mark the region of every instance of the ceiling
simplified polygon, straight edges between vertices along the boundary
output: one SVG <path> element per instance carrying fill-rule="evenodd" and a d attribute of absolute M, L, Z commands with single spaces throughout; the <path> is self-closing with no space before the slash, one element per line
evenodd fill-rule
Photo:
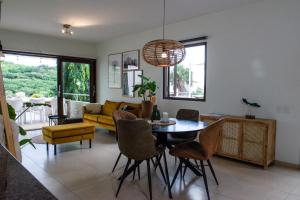
<path fill-rule="evenodd" d="M 61 24 L 72 24 L 75 33 L 72 38 L 85 41 L 98 42 L 113 38 L 119 36 L 146 30 L 152 28 L 162 26 L 162 15 L 163 9 L 162 4 L 162 0 L 3 0 L 2 13 L 2 19 L 0 28 L 19 31 L 48 35 L 62 37 L 68 37 L 61 34 Z M 228 9 L 249 3 L 259 1 L 257 0 L 166 0 L 166 17 L 167 23 L 173 23 L 209 13 Z"/>

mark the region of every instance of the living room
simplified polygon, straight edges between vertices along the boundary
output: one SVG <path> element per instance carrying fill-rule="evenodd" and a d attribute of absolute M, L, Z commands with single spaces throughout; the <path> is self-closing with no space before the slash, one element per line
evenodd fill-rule
<path fill-rule="evenodd" d="M 144 98 L 132 91 L 135 84 L 129 82 L 131 75 L 135 81 L 142 77 L 134 74 L 141 74 L 155 83 L 157 87 L 151 98 L 160 112 L 161 119 L 168 118 L 176 119 L 179 109 L 196 110 L 199 114 L 198 126 L 223 117 L 231 123 L 230 130 L 242 134 L 248 130 L 246 125 L 255 123 L 264 124 L 264 130 L 274 141 L 264 141 L 260 151 L 271 155 L 259 164 L 243 157 L 222 155 L 219 144 L 217 155 L 211 159 L 219 185 L 215 181 L 210 169 L 206 166 L 207 184 L 203 177 L 195 175 L 193 166 L 202 173 L 200 162 L 182 160 L 183 166 L 193 165 L 186 172 L 174 179 L 177 169 L 182 161 L 178 158 L 175 163 L 174 152 L 167 146 L 165 151 L 168 168 L 169 181 L 167 181 L 164 159 L 150 161 L 152 184 L 152 199 L 246 199 L 277 199 L 288 200 L 299 199 L 300 193 L 299 186 L 300 182 L 299 168 L 300 164 L 299 107 L 298 76 L 300 59 L 298 55 L 300 51 L 299 38 L 300 2 L 296 0 L 253 0 L 175 1 L 165 0 L 165 10 L 162 0 L 150 1 L 90 1 L 86 2 L 65 0 L 58 2 L 51 2 L 4 0 L 2 4 L 2 13 L 0 27 L 0 37 L 3 48 L 4 55 L 14 54 L 20 56 L 39 56 L 43 58 L 57 58 L 57 73 L 62 75 L 55 81 L 56 91 L 55 97 L 59 107 L 56 114 L 67 115 L 68 126 L 78 122 L 82 116 L 89 125 L 97 126 L 89 144 L 89 136 L 80 141 L 76 138 L 72 141 L 51 145 L 54 140 L 44 141 L 41 127 L 27 130 L 26 139 L 34 138 L 32 147 L 29 143 L 21 147 L 22 164 L 53 197 L 59 199 L 150 199 L 146 162 L 140 165 L 140 181 L 135 171 L 122 182 L 122 174 L 126 168 L 127 158 L 123 154 L 113 173 L 113 168 L 120 153 L 120 141 L 116 141 L 115 126 L 111 116 L 109 122 L 104 119 L 88 120 L 82 112 L 83 107 L 94 112 L 112 114 L 114 110 L 104 104 L 111 102 L 128 104 L 121 106 L 125 110 L 138 105 L 138 112 L 143 112 L 141 104 Z M 204 49 L 194 59 L 200 59 L 205 73 L 199 73 L 190 68 L 187 80 L 183 81 L 184 88 L 193 88 L 185 93 L 181 91 L 176 80 L 172 81 L 174 66 L 158 67 L 148 63 L 144 47 L 151 41 L 164 38 L 178 41 L 185 46 L 186 58 L 189 58 L 191 46 L 195 45 Z M 82 63 L 95 62 L 95 76 L 89 76 L 89 80 L 94 80 L 87 91 L 91 102 L 79 102 L 70 98 L 69 108 L 65 102 L 62 71 L 64 62 L 81 63 L 79 59 L 86 59 Z M 243 154 L 244 142 L 238 144 L 246 135 L 230 143 L 229 150 L 239 155 Z M 131 52 L 137 59 L 134 70 L 124 69 L 125 56 Z M 111 71 L 112 59 L 119 60 L 119 72 Z M 28 199 L 41 199 L 36 192 L 27 190 Z M 48 122 L 52 120 L 47 113 L 42 127 L 48 127 Z M 22 124 L 16 123 L 21 126 L 32 126 L 29 120 Z M 259 155 L 257 148 L 251 152 L 258 159 Z M 161 161 L 163 174 L 162 178 L 158 165 Z M 72 30 L 72 34 L 66 35 L 62 30 Z M 253 133 L 250 138 L 259 132 L 257 126 Z M 70 28 L 64 29 L 63 24 L 71 24 Z M 232 124 L 240 119 L 238 128 Z M 142 117 L 142 113 L 134 113 L 138 118 Z M 3 73 L 5 86 L 7 74 Z M 44 102 L 43 106 L 50 108 L 48 103 Z M 8 183 L 8 191 L 13 186 Z M 121 188 L 116 198 L 119 184 Z M 17 90 L 11 97 L 16 97 Z M 55 124 L 61 119 L 54 119 Z M 31 97 L 32 92 L 25 95 Z M 155 134 L 157 140 L 162 139 Z M 231 135 L 224 139 L 235 137 Z M 208 184 L 209 196 L 206 190 Z M 5 67 L 5 60 L 1 65 Z"/>

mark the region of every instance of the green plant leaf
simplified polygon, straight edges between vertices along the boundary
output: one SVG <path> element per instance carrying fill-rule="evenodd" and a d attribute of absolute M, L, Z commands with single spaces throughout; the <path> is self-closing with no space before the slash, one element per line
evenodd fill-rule
<path fill-rule="evenodd" d="M 19 131 L 20 135 L 25 136 L 27 135 L 26 131 L 21 127 L 19 125 Z"/>

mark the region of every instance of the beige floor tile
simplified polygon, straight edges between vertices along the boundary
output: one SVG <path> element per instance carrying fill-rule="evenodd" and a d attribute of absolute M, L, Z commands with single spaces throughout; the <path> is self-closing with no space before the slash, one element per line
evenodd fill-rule
<path fill-rule="evenodd" d="M 36 150 L 28 145 L 22 150 L 23 154 L 23 165 L 44 185 L 59 199 L 67 200 L 72 199 L 76 200 L 79 199 L 89 200 L 104 199 L 106 200 L 115 199 L 115 195 L 118 185 L 117 179 L 122 173 L 127 160 L 123 155 L 114 173 L 110 173 L 117 158 L 119 151 L 114 136 L 105 131 L 99 129 L 96 134 L 92 149 L 88 149 L 88 144 L 86 141 L 82 146 L 77 142 L 66 144 L 58 145 L 58 154 L 54 157 L 52 147 L 47 155 L 45 145 L 37 144 Z M 300 175 L 299 171 L 275 166 L 271 166 L 267 171 L 260 167 L 217 157 L 211 160 L 221 185 L 217 186 L 208 168 L 207 171 L 209 188 L 212 200 L 293 200 L 300 199 Z M 175 200 L 206 200 L 207 197 L 202 177 L 196 177 L 192 172 L 188 170 L 184 179 L 177 179 L 172 189 L 173 196 Z M 132 181 L 132 174 L 127 178 L 120 192 L 118 199 L 125 200 L 144 200 L 149 199 L 146 165 L 144 162 L 140 167 L 141 169 L 141 180 L 136 180 Z M 165 200 L 169 199 L 167 190 L 165 186 L 158 170 L 155 173 L 152 169 L 152 175 L 153 199 Z M 170 182 L 174 175 L 176 168 L 174 157 L 167 155 Z"/>

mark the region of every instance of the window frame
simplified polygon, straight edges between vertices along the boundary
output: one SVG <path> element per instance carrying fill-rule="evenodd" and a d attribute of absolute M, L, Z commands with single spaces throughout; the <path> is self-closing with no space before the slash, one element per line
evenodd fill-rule
<path fill-rule="evenodd" d="M 206 95 L 207 69 L 207 41 L 197 41 L 197 42 L 190 44 L 184 44 L 185 48 L 199 46 L 204 46 L 205 48 L 205 55 L 204 62 L 205 60 L 204 67 L 204 97 L 202 98 L 191 98 L 183 97 L 185 98 L 175 97 L 170 97 L 169 92 L 169 67 L 164 68 L 163 71 L 163 99 L 172 100 L 178 100 L 191 101 L 195 101 L 206 102 Z M 186 40 L 186 42 L 193 41 L 193 39 L 189 40 Z M 183 43 L 185 42 L 184 40 Z"/>

